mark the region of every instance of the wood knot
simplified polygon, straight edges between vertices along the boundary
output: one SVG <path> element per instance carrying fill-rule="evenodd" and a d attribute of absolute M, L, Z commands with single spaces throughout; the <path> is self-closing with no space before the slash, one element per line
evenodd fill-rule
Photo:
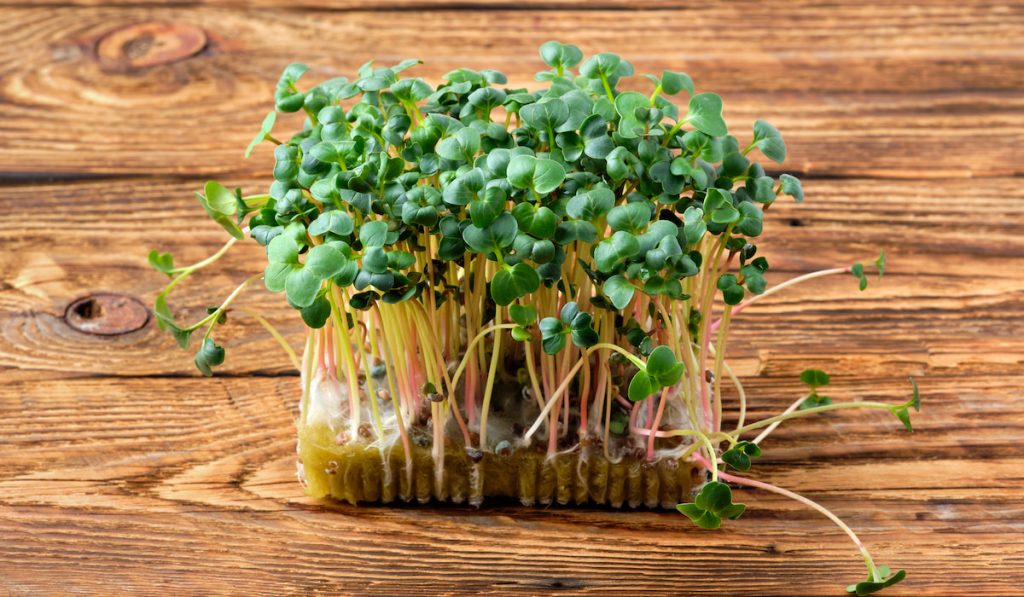
<path fill-rule="evenodd" d="M 136 298 L 124 295 L 111 293 L 95 293 L 78 299 L 70 303 L 65 310 L 64 319 L 70 327 L 84 333 L 102 336 L 111 336 L 129 333 L 143 328 L 150 320 L 150 313 L 146 306 Z"/>
<path fill-rule="evenodd" d="M 197 27 L 183 24 L 152 21 L 128 25 L 109 32 L 100 38 L 96 44 L 96 56 L 103 67 L 115 70 L 128 71 L 162 65 L 184 60 L 199 53 L 206 47 L 208 40 L 205 31 Z"/>

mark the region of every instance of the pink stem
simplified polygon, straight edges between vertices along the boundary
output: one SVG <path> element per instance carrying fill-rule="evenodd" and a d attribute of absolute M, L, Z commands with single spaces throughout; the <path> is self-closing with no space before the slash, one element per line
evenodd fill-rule
<path fill-rule="evenodd" d="M 640 427 L 630 427 L 630 431 L 638 435 L 647 436 L 654 436 L 658 438 L 679 437 L 670 431 L 662 431 L 658 430 L 652 431 L 651 429 Z"/>
<path fill-rule="evenodd" d="M 585 378 L 584 386 L 581 393 L 580 416 L 580 438 L 587 436 L 587 419 L 588 401 L 590 389 L 589 379 L 594 375 L 592 366 L 591 368 L 588 363 L 587 365 L 589 373 Z"/>
<path fill-rule="evenodd" d="M 732 317 L 738 314 L 754 303 L 789 286 L 819 277 L 836 274 L 845 273 L 850 273 L 852 267 L 835 268 L 816 271 L 793 278 L 771 288 L 759 295 L 755 295 L 748 300 L 736 306 L 732 310 Z M 721 317 L 712 323 L 711 330 L 712 333 L 720 327 L 721 323 Z"/>
<path fill-rule="evenodd" d="M 570 407 L 569 392 L 565 391 L 560 399 L 560 406 L 562 409 L 562 427 L 560 435 L 562 438 L 567 437 L 569 431 L 570 421 Z"/>
<path fill-rule="evenodd" d="M 659 401 L 657 413 L 650 426 L 650 432 L 648 440 L 647 458 L 649 462 L 653 462 L 655 454 L 654 450 L 657 431 L 659 429 L 661 420 L 668 400 L 669 387 L 665 387 L 662 392 Z"/>
<path fill-rule="evenodd" d="M 637 402 L 632 405 L 630 412 L 629 423 L 630 429 L 637 429 L 637 421 L 639 410 L 641 406 L 642 402 Z"/>
<path fill-rule="evenodd" d="M 702 465 L 705 469 L 710 471 L 713 468 L 709 461 L 699 452 L 694 452 L 690 457 L 690 459 Z M 719 476 L 723 475 L 719 471 Z"/>

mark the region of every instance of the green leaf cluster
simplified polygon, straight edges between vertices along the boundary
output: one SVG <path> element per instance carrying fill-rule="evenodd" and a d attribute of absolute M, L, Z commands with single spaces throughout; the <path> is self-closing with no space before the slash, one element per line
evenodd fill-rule
<path fill-rule="evenodd" d="M 630 382 L 627 392 L 628 398 L 635 402 L 642 400 L 660 389 L 673 386 L 678 383 L 685 371 L 685 365 L 678 361 L 673 351 L 667 346 L 662 345 L 654 348 L 648 357 L 644 367 L 636 372 Z"/>
<path fill-rule="evenodd" d="M 898 583 L 904 580 L 906 576 L 905 570 L 900 570 L 893 573 L 889 567 L 885 565 L 878 565 L 877 570 L 879 580 L 875 580 L 875 576 L 869 572 L 868 579 L 846 587 L 846 591 L 854 594 L 858 596 L 863 596 L 873 594 Z"/>
<path fill-rule="evenodd" d="M 721 458 L 726 464 L 739 471 L 748 471 L 751 467 L 751 459 L 760 456 L 762 452 L 761 448 L 756 443 L 745 441 L 740 441 L 721 454 Z"/>
<path fill-rule="evenodd" d="M 559 317 L 546 317 L 540 321 L 539 328 L 541 332 L 542 346 L 545 353 L 552 355 L 559 353 L 566 345 L 568 337 L 576 347 L 586 348 L 597 344 L 599 340 L 597 332 L 593 328 L 593 318 L 591 314 L 580 310 L 576 302 L 568 302 L 561 310 Z"/>
<path fill-rule="evenodd" d="M 913 431 L 909 412 L 912 407 L 916 413 L 920 411 L 920 398 L 918 386 L 915 380 L 911 377 L 909 380 L 912 386 L 912 398 L 905 403 L 894 406 L 889 410 L 903 423 L 907 431 Z"/>
<path fill-rule="evenodd" d="M 406 60 L 392 66 L 364 63 L 353 76 L 319 81 L 305 64 L 290 64 L 284 69 L 274 90 L 274 110 L 265 116 L 246 153 L 267 144 L 273 145 L 273 179 L 264 194 L 248 197 L 211 180 L 197 198 L 208 215 L 236 239 L 245 232 L 266 250 L 265 287 L 282 293 L 310 327 L 322 327 L 331 315 L 335 289 L 344 290 L 348 307 L 358 309 L 430 297 L 434 305 L 471 300 L 468 285 L 451 284 L 452 276 L 471 276 L 484 263 L 491 262 L 484 313 L 500 307 L 533 305 L 536 293 L 552 288 L 572 299 L 581 287 L 580 272 L 589 279 L 591 313 L 536 313 L 535 322 L 518 324 L 514 336 L 525 341 L 536 323 L 545 351 L 596 345 L 599 311 L 626 312 L 640 296 L 685 301 L 684 282 L 704 269 L 701 248 L 718 241 L 734 254 L 761 235 L 764 208 L 782 191 L 802 199 L 798 181 L 788 174 L 775 179 L 747 155 L 754 149 L 776 161 L 786 153 L 779 130 L 759 120 L 743 146 L 727 129 L 721 96 L 698 89 L 690 75 L 675 70 L 647 76 L 653 88 L 648 92 L 633 91 L 634 65 L 611 52 L 586 57 L 575 45 L 552 41 L 540 46 L 540 58 L 550 69 L 537 73 L 540 89 L 512 87 L 500 71 L 460 68 L 445 74 L 437 85 L 409 73 L 420 61 Z M 764 291 L 763 266 L 744 262 L 741 271 L 720 277 L 717 284 L 728 300 Z M 649 329 L 636 329 L 637 353 L 655 359 L 635 382 L 636 391 L 660 388 L 659 353 L 651 346 Z M 281 131 L 282 113 L 301 113 L 304 126 L 289 136 Z M 157 270 L 173 276 L 173 257 L 155 252 L 150 261 Z"/>
<path fill-rule="evenodd" d="M 868 285 L 868 279 L 866 274 L 864 264 L 857 262 L 850 267 L 850 273 L 859 280 L 859 290 L 864 291 Z M 882 251 L 879 256 L 874 262 L 874 264 L 879 280 L 883 277 L 885 272 L 886 258 L 884 251 Z"/>
<path fill-rule="evenodd" d="M 267 115 L 253 143 L 275 142 L 274 182 L 248 221 L 251 236 L 268 249 L 267 287 L 285 291 L 294 308 L 308 309 L 329 286 L 355 286 L 366 303 L 406 300 L 429 292 L 452 293 L 431 283 L 434 261 L 396 255 L 397 247 L 438 245 L 437 260 L 468 269 L 479 254 L 501 265 L 489 284 L 491 301 L 502 307 L 564 281 L 570 252 L 583 262 L 610 309 L 624 310 L 639 293 L 684 300 L 681 279 L 700 273 L 700 257 L 694 250 L 706 234 L 751 238 L 761 234 L 761 205 L 774 199 L 773 180 L 747 157 L 725 126 L 721 97 L 697 92 L 689 75 L 667 70 L 653 80 L 654 94 L 616 90 L 624 79 L 633 75 L 632 64 L 608 52 L 585 58 L 576 46 L 552 41 L 540 46 L 541 59 L 551 68 L 536 77 L 550 87 L 535 91 L 504 86 L 507 77 L 496 71 L 452 70 L 438 87 L 404 73 L 418 61 L 405 61 L 390 68 L 364 64 L 354 80 L 338 77 L 303 89 L 299 82 L 309 69 L 300 63 L 287 66 L 275 90 L 276 110 Z M 237 237 L 242 233 L 235 217 L 239 198 L 212 182 L 200 199 L 210 216 Z M 305 112 L 307 123 L 299 133 L 279 140 L 272 135 L 278 112 Z M 778 157 L 779 131 L 759 120 L 751 142 L 766 155 Z M 682 111 L 669 98 L 685 92 L 689 99 Z"/>
<path fill-rule="evenodd" d="M 701 528 L 710 530 L 719 529 L 723 518 L 736 519 L 742 515 L 746 508 L 745 504 L 733 504 L 731 489 L 725 483 L 714 481 L 704 485 L 692 503 L 684 503 L 676 505 L 678 510 Z"/>
<path fill-rule="evenodd" d="M 818 392 L 820 388 L 830 384 L 830 376 L 824 371 L 817 369 L 806 369 L 800 373 L 800 379 L 810 390 L 807 398 L 801 404 L 799 408 L 804 409 L 827 405 L 833 403 L 831 398 Z"/>

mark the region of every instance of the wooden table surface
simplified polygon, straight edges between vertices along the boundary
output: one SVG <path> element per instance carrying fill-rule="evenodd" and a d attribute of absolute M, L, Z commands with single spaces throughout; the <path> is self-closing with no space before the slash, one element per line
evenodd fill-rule
<path fill-rule="evenodd" d="M 607 0 L 433 1 L 396 0 L 386 12 L 369 0 L 174 1 L 155 8 L 135 1 L 1 0 L 0 5 L 0 450 L 0 593 L 15 595 L 86 594 L 610 594 L 837 595 L 864 570 L 848 539 L 820 515 L 772 494 L 737 489 L 749 513 L 719 532 L 703 532 L 675 513 L 563 508 L 351 507 L 306 499 L 294 477 L 294 426 L 299 381 L 278 348 L 252 321 L 240 316 L 221 335 L 233 354 L 214 380 L 199 379 L 188 357 L 143 317 L 132 321 L 132 299 L 148 305 L 165 280 L 145 265 L 149 248 L 172 251 L 181 263 L 200 259 L 224 241 L 223 231 L 202 220 L 192 194 L 210 176 L 254 191 L 267 183 L 271 157 L 265 147 L 247 162 L 240 154 L 267 110 L 278 71 L 293 59 L 315 65 L 314 78 L 350 74 L 365 60 L 425 59 L 419 73 L 434 81 L 453 67 L 498 68 L 523 85 L 540 66 L 535 47 L 551 37 L 578 44 L 586 52 L 617 50 L 643 71 L 686 70 L 702 89 L 720 92 L 733 130 L 744 131 L 760 116 L 779 126 L 790 144 L 788 170 L 804 176 L 808 201 L 772 209 L 762 249 L 775 266 L 770 280 L 871 257 L 886 248 L 891 274 L 860 294 L 852 277 L 829 278 L 767 301 L 737 320 L 731 350 L 760 418 L 785 407 L 799 391 L 798 372 L 811 365 L 832 372 L 834 399 L 905 400 L 908 374 L 918 379 L 925 404 L 910 435 L 884 412 L 842 412 L 786 424 L 767 444 L 756 474 L 818 500 L 849 522 L 883 561 L 909 570 L 909 579 L 890 594 L 1010 595 L 1024 592 L 1024 18 L 1021 3 L 990 1 L 809 0 L 747 3 Z M 208 305 L 259 265 L 261 249 L 248 245 L 174 298 L 177 307 Z M 65 315 L 73 301 L 105 292 L 124 295 L 128 319 L 113 322 L 89 304 L 69 310 L 78 327 L 121 325 L 105 336 L 73 328 Z M 244 299 L 299 342 L 302 326 L 278 297 L 255 292 Z"/>

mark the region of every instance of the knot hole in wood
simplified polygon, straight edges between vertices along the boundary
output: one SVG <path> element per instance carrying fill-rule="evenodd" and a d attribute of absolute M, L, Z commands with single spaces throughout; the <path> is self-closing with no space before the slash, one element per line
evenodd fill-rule
<path fill-rule="evenodd" d="M 150 319 L 150 311 L 139 299 L 130 296 L 112 293 L 94 293 L 72 301 L 65 310 L 64 319 L 67 324 L 74 329 L 84 333 L 101 336 L 121 335 L 142 329 Z"/>
<path fill-rule="evenodd" d="M 150 21 L 127 25 L 113 30 L 102 36 L 96 43 L 96 54 L 101 66 L 109 70 L 128 71 L 143 69 L 178 62 L 199 54 L 207 46 L 208 40 L 206 32 L 201 28 L 187 24 Z"/>

